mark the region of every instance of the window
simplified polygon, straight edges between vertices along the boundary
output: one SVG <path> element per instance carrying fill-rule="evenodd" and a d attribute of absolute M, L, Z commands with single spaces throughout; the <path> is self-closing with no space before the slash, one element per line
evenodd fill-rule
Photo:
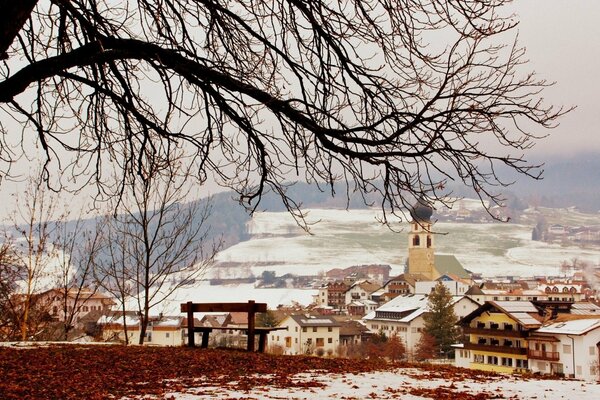
<path fill-rule="evenodd" d="M 432 244 L 431 236 L 428 235 L 427 238 L 427 248 L 431 248 Z"/>
<path fill-rule="evenodd" d="M 317 327 L 313 327 L 312 331 L 315 332 L 317 332 L 318 327 L 317 329 Z"/>
<path fill-rule="evenodd" d="M 595 355 L 595 348 L 594 346 L 590 346 L 589 349 L 589 355 L 593 355 L 591 356 Z"/>
<path fill-rule="evenodd" d="M 528 365 L 527 360 L 520 359 L 516 359 L 516 367 L 519 368 L 528 368 Z"/>
<path fill-rule="evenodd" d="M 324 338 L 317 338 L 316 341 L 316 346 L 319 347 L 323 347 L 324 345 Z"/>
<path fill-rule="evenodd" d="M 295 332 L 298 332 L 298 328 L 297 325 L 295 328 Z"/>
<path fill-rule="evenodd" d="M 285 340 L 285 346 L 288 348 L 290 348 L 292 343 L 291 342 L 291 337 L 286 337 Z"/>
<path fill-rule="evenodd" d="M 487 363 L 490 364 L 497 365 L 498 363 L 498 357 L 496 356 L 487 356 Z"/>
<path fill-rule="evenodd" d="M 475 354 L 474 357 L 474 361 L 475 363 L 479 363 L 483 364 L 484 362 L 484 355 L 479 354 Z"/>
<path fill-rule="evenodd" d="M 298 341 L 298 338 L 295 338 L 295 342 L 297 345 Z"/>
<path fill-rule="evenodd" d="M 302 330 L 303 332 L 307 332 L 307 327 L 303 327 Z"/>
<path fill-rule="evenodd" d="M 513 363 L 513 359 L 512 358 L 502 357 L 502 365 L 505 366 L 512 367 Z"/>
<path fill-rule="evenodd" d="M 328 338 L 328 343 L 331 344 L 333 343 L 333 338 Z"/>
<path fill-rule="evenodd" d="M 563 344 L 563 353 L 566 354 L 571 354 L 571 345 L 569 345 Z"/>
<path fill-rule="evenodd" d="M 419 246 L 420 244 L 420 239 L 418 235 L 415 235 L 413 238 L 413 246 Z"/>
<path fill-rule="evenodd" d="M 328 332 L 333 332 L 333 327 L 328 327 Z"/>

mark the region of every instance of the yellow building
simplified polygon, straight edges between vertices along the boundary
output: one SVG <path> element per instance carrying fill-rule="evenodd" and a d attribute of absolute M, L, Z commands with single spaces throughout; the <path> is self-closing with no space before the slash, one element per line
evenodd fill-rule
<path fill-rule="evenodd" d="M 469 339 L 458 353 L 457 357 L 461 357 L 465 359 L 464 365 L 470 368 L 491 371 L 507 373 L 528 370 L 528 338 L 534 331 L 542 325 L 542 319 L 537 308 L 529 301 L 489 301 L 458 322 Z"/>
<path fill-rule="evenodd" d="M 408 259 L 406 272 L 414 276 L 422 276 L 429 281 L 434 281 L 444 275 L 451 275 L 463 279 L 470 280 L 470 273 L 466 271 L 454 255 L 436 255 L 435 251 L 434 234 L 432 230 L 433 224 L 431 218 L 433 214 L 433 208 L 428 205 L 425 199 L 420 198 L 410 211 L 412 219 L 410 226 L 410 231 L 408 237 Z"/>

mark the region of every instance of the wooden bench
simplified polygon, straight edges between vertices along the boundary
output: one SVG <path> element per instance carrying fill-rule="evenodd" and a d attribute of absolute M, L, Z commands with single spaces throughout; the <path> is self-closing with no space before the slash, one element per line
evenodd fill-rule
<path fill-rule="evenodd" d="M 228 330 L 233 328 L 219 327 L 198 327 L 194 326 L 194 318 L 193 314 L 196 312 L 246 312 L 248 315 L 248 328 L 235 328 L 238 330 L 245 331 L 248 338 L 247 343 L 247 350 L 251 352 L 255 351 L 255 335 L 259 334 L 259 352 L 265 351 L 268 334 L 273 331 L 287 329 L 279 327 L 255 327 L 255 314 L 259 312 L 267 312 L 267 307 L 266 303 L 258 303 L 251 300 L 246 303 L 197 303 L 189 302 L 181 304 L 181 312 L 187 313 L 188 347 L 195 347 L 195 332 L 202 332 L 202 337 L 201 348 L 208 348 L 209 334 L 214 330 Z"/>

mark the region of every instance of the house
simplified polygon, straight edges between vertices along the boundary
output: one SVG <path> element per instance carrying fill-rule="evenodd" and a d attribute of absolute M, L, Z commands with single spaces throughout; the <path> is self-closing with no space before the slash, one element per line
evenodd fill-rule
<path fill-rule="evenodd" d="M 530 360 L 529 364 L 531 371 L 546 374 L 564 374 L 568 376 L 589 381 L 600 381 L 599 369 L 600 363 L 600 317 L 596 316 L 568 315 L 570 316 L 560 316 L 555 320 L 539 328 L 529 339 L 528 354 Z"/>
<path fill-rule="evenodd" d="M 429 294 L 440 281 L 448 290 L 450 294 L 454 296 L 459 295 L 465 295 L 470 287 L 470 280 L 466 280 L 462 279 L 457 276 L 450 274 L 444 274 L 435 280 L 431 281 L 427 280 L 419 281 L 415 282 L 415 290 L 414 288 L 416 294 Z"/>
<path fill-rule="evenodd" d="M 146 344 L 149 344 L 163 346 L 182 346 L 187 344 L 187 318 L 179 316 L 173 317 L 166 317 L 153 321 L 149 325 L 149 330 L 150 334 L 147 338 Z"/>
<path fill-rule="evenodd" d="M 348 347 L 349 346 L 358 345 L 363 342 L 365 337 L 369 335 L 369 329 L 361 323 L 357 321 L 351 320 L 346 321 L 340 321 L 340 346 Z"/>
<path fill-rule="evenodd" d="M 410 295 L 398 296 L 389 302 L 381 306 L 374 311 L 363 318 L 363 322 L 372 334 L 382 332 L 387 336 L 396 335 L 402 340 L 408 352 L 413 351 L 421 338 L 421 333 L 424 327 L 424 321 L 423 316 L 428 310 L 428 302 L 427 295 Z M 455 313 L 459 318 L 467 315 L 478 307 L 477 303 L 465 296 L 453 296 L 452 301 Z"/>
<path fill-rule="evenodd" d="M 459 324 L 463 329 L 464 334 L 469 335 L 468 340 L 460 350 L 456 352 L 456 365 L 467 366 L 473 369 L 510 373 L 515 371 L 528 369 L 528 338 L 536 330 L 542 326 L 542 318 L 540 311 L 530 301 L 488 301 L 471 313 L 460 320 Z"/>
<path fill-rule="evenodd" d="M 328 354 L 337 354 L 337 350 L 340 343 L 340 328 L 341 324 L 335 320 L 332 316 L 320 316 L 290 315 L 280 322 L 279 327 L 287 328 L 287 330 L 277 331 L 272 332 L 269 336 L 269 346 L 276 346 L 283 349 L 283 354 L 297 355 L 298 354 L 315 354 L 319 355 Z"/>
<path fill-rule="evenodd" d="M 578 284 L 567 283 L 557 282 L 550 282 L 548 283 L 544 283 L 539 285 L 537 289 L 544 292 L 547 296 L 549 300 L 560 301 L 580 301 L 584 299 L 583 289 L 582 285 Z"/>
<path fill-rule="evenodd" d="M 420 275 L 415 275 L 407 273 L 404 273 L 393 278 L 386 282 L 382 288 L 384 291 L 383 297 L 388 301 L 400 295 L 413 294 L 415 293 L 415 285 L 417 281 L 423 280 L 427 280 L 426 276 Z"/>
<path fill-rule="evenodd" d="M 472 285 L 464 294 L 468 296 L 480 304 L 483 304 L 488 301 L 540 301 L 548 299 L 548 295 L 543 291 L 518 287 L 519 288 L 490 288 L 490 284 L 485 287 L 480 287 L 476 285 Z"/>
<path fill-rule="evenodd" d="M 376 291 L 380 288 L 379 284 L 372 283 L 369 281 L 364 280 L 362 281 L 358 281 L 351 285 L 344 294 L 345 298 L 344 303 L 344 309 L 346 306 L 354 301 L 369 300 L 372 293 Z"/>
<path fill-rule="evenodd" d="M 326 297 L 327 305 L 339 309 L 344 309 L 346 302 L 346 298 L 345 293 L 351 286 L 342 281 L 334 281 L 336 282 L 331 282 L 326 285 Z"/>
<path fill-rule="evenodd" d="M 72 323 L 77 327 L 81 318 L 87 314 L 94 311 L 104 313 L 109 312 L 116 303 L 114 299 L 110 296 L 93 289 L 89 288 L 76 289 L 72 288 L 68 289 L 65 297 L 65 289 L 59 289 L 55 288 L 36 295 L 36 302 L 44 307 L 54 319 L 55 321 L 64 322 L 66 317 L 73 316 Z M 64 308 L 66 305 L 66 315 Z"/>
<path fill-rule="evenodd" d="M 173 346 L 182 346 L 187 344 L 187 317 L 175 316 L 170 317 L 161 315 L 151 317 L 147 328 L 144 340 L 144 345 Z M 128 342 L 132 344 L 139 344 L 140 334 L 140 319 L 136 312 L 127 312 L 124 319 L 122 313 L 115 313 L 104 315 L 97 321 L 97 325 L 101 328 L 103 341 L 112 341 L 125 342 L 125 326 L 127 331 Z M 198 343 L 201 339 L 201 333 L 197 332 L 195 338 Z M 200 327 L 200 320 L 194 319 L 194 324 Z"/>
<path fill-rule="evenodd" d="M 379 305 L 380 304 L 372 300 L 366 299 L 361 299 L 359 300 L 355 300 L 346 306 L 347 311 L 349 315 L 358 316 L 363 316 L 371 312 L 376 310 Z"/>
<path fill-rule="evenodd" d="M 111 313 L 103 315 L 98 319 L 97 324 L 102 333 L 102 340 L 110 342 L 125 342 L 125 331 L 127 331 L 128 343 L 138 343 L 140 335 L 140 319 L 136 312 L 126 312 L 124 316 L 123 313 Z"/>

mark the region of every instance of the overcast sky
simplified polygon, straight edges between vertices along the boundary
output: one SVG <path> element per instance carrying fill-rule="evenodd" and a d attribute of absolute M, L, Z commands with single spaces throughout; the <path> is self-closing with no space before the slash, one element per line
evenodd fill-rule
<path fill-rule="evenodd" d="M 559 127 L 552 131 L 550 137 L 538 143 L 534 149 L 535 156 L 544 154 L 569 156 L 582 151 L 600 151 L 600 0 L 516 0 L 514 6 L 521 22 L 519 27 L 520 43 L 526 47 L 530 63 L 530 67 L 546 79 L 557 82 L 553 88 L 548 89 L 545 97 L 554 104 L 574 105 L 578 108 L 562 119 Z"/>
<path fill-rule="evenodd" d="M 600 59 L 600 0 L 515 0 L 513 7 L 520 21 L 518 29 L 520 44 L 526 47 L 530 63 L 524 69 L 536 71 L 542 78 L 556 82 L 555 86 L 546 90 L 544 96 L 549 103 L 568 106 L 578 106 L 575 110 L 561 120 L 559 127 L 550 132 L 550 136 L 537 144 L 527 156 L 540 160 L 558 155 L 571 156 L 579 152 L 600 152 Z M 0 213 L 6 215 L 6 210 L 14 207 L 14 199 L 8 195 L 17 187 L 9 182 L 2 182 L 0 189 L 0 200 L 5 206 Z"/>

